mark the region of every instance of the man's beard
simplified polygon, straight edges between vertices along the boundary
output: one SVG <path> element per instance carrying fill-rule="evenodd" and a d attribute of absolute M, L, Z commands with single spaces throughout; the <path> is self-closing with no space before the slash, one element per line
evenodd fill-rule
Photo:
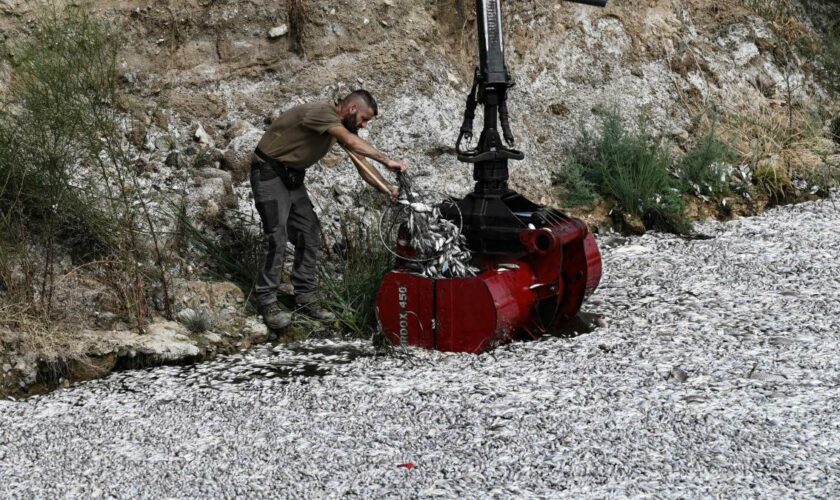
<path fill-rule="evenodd" d="M 342 125 L 348 130 L 354 134 L 358 134 L 359 128 L 357 124 L 358 112 L 354 113 L 355 114 L 345 116 L 342 121 Z"/>

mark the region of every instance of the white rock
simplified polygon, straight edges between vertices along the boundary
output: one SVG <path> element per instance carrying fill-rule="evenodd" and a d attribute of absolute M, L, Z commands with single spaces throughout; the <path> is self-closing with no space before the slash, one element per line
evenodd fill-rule
<path fill-rule="evenodd" d="M 214 141 L 201 124 L 198 124 L 194 133 L 194 137 L 199 143 L 211 147 L 215 145 Z"/>
<path fill-rule="evenodd" d="M 744 66 L 761 53 L 755 43 L 751 42 L 743 42 L 733 54 L 734 63 L 738 66 Z"/>
<path fill-rule="evenodd" d="M 255 130 L 257 130 L 249 121 L 243 120 L 238 120 L 231 124 L 226 133 L 226 136 L 232 140 L 238 138 Z"/>
<path fill-rule="evenodd" d="M 215 218 L 220 215 L 222 207 L 226 206 L 225 201 L 228 195 L 228 187 L 224 179 L 216 177 L 198 179 L 200 180 L 198 186 L 190 190 L 187 196 L 187 215 L 194 218 L 197 217 L 205 220 L 209 220 Z"/>
<path fill-rule="evenodd" d="M 248 152 L 252 152 L 256 147 L 264 132 L 256 127 L 252 127 L 245 130 L 243 130 L 241 134 L 234 137 L 228 145 L 228 150 Z"/>
<path fill-rule="evenodd" d="M 218 333 L 212 332 L 208 332 L 203 335 L 206 340 L 212 343 L 217 343 L 221 342 L 222 338 Z"/>
<path fill-rule="evenodd" d="M 461 83 L 461 81 L 457 76 L 450 72 L 447 72 L 447 78 L 449 83 L 454 87 L 459 87 Z"/>
<path fill-rule="evenodd" d="M 287 24 L 281 24 L 281 25 L 271 28 L 268 33 L 269 38 L 277 38 L 283 36 L 287 34 L 289 30 Z"/>

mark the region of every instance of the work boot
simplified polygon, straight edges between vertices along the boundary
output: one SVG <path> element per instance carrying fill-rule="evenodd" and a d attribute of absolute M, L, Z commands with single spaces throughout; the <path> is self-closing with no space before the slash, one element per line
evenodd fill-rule
<path fill-rule="evenodd" d="M 288 326 L 292 320 L 292 314 L 282 309 L 277 302 L 276 302 L 260 307 L 260 312 L 267 327 L 272 330 L 279 330 Z"/>
<path fill-rule="evenodd" d="M 336 319 L 336 316 L 331 312 L 322 307 L 316 300 L 305 304 L 297 304 L 297 311 L 313 319 L 320 321 L 332 321 Z"/>

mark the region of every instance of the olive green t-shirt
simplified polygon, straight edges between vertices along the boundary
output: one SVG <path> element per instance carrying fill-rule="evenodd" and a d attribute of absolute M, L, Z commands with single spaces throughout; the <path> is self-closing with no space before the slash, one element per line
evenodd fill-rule
<path fill-rule="evenodd" d="M 258 148 L 267 155 L 278 160 L 287 166 L 302 170 L 312 165 L 325 156 L 336 142 L 335 138 L 328 133 L 328 129 L 342 125 L 341 120 L 336 110 L 336 104 L 329 101 L 318 101 L 297 106 L 285 112 L 272 122 L 269 128 L 258 143 Z"/>

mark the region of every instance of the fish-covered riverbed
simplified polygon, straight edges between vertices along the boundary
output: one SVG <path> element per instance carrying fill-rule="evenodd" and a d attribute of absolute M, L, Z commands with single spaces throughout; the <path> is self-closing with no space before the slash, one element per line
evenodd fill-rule
<path fill-rule="evenodd" d="M 512 344 L 480 356 L 414 351 L 381 357 L 363 343 L 313 342 L 273 349 L 264 347 L 201 365 L 126 372 L 25 401 L 0 401 L 0 498 L 63 497 L 219 497 L 226 496 L 316 497 L 348 494 L 366 497 L 604 496 L 837 497 L 840 492 L 840 198 L 771 210 L 761 217 L 697 226 L 712 239 L 690 241 L 656 233 L 627 240 L 605 238 L 605 280 L 583 310 L 602 316 L 606 325 L 575 338 Z"/>

